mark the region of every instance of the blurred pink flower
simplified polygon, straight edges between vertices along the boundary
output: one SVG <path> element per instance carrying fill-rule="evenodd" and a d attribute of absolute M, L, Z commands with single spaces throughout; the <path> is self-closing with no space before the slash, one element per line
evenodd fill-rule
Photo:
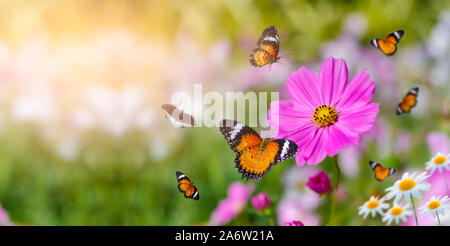
<path fill-rule="evenodd" d="M 321 171 L 315 175 L 310 177 L 307 183 L 307 186 L 311 189 L 319 194 L 322 194 L 327 193 L 330 189 L 330 180 L 328 176 L 324 171 Z"/>
<path fill-rule="evenodd" d="M 252 197 L 251 200 L 252 206 L 257 210 L 263 210 L 270 206 L 270 204 L 271 202 L 269 197 L 266 192 L 262 192 Z"/>
<path fill-rule="evenodd" d="M 409 132 L 405 131 L 400 131 L 398 134 L 394 144 L 394 151 L 397 153 L 403 153 L 407 152 L 410 146 L 410 143 L 411 141 Z"/>
<path fill-rule="evenodd" d="M 5 211 L 1 205 L 0 203 L 0 226 L 8 226 L 13 225 L 10 220 L 7 211 Z"/>
<path fill-rule="evenodd" d="M 438 154 L 436 153 L 440 152 L 445 154 L 450 152 L 450 145 L 449 141 L 448 136 L 446 133 L 442 132 L 432 132 L 427 135 L 426 140 L 427 143 L 433 155 Z"/>
<path fill-rule="evenodd" d="M 218 206 L 212 213 L 209 225 L 223 225 L 229 222 L 241 213 L 248 201 L 250 196 L 254 190 L 254 184 L 245 185 L 239 182 L 234 182 L 229 186 L 228 191 L 228 196 L 225 200 L 220 201 Z"/>
<path fill-rule="evenodd" d="M 317 225 L 319 222 L 319 217 L 315 213 L 310 210 L 306 209 L 303 203 L 305 202 L 289 199 L 283 199 L 278 205 L 277 209 L 278 225 L 285 225 L 294 221 L 302 221 L 305 225 L 310 226 Z"/>
<path fill-rule="evenodd" d="M 338 156 L 342 171 L 346 176 L 350 177 L 354 177 L 358 174 L 359 170 L 359 161 L 361 154 L 362 150 L 361 150 L 360 146 L 352 146 L 340 152 L 339 156 Z"/>
<path fill-rule="evenodd" d="M 287 226 L 304 226 L 304 224 L 300 221 L 291 221 L 293 222 L 288 222 L 284 224 Z"/>
<path fill-rule="evenodd" d="M 366 133 L 372 128 L 379 109 L 379 104 L 370 102 L 374 93 L 376 85 L 364 70 L 357 75 L 351 82 L 347 84 L 348 76 L 347 66 L 344 60 L 331 57 L 323 63 L 318 77 L 305 67 L 301 67 L 298 71 L 291 73 L 287 80 L 288 90 L 292 100 L 273 101 L 269 110 L 269 124 L 278 131 L 277 137 L 290 139 L 298 145 L 299 151 L 296 155 L 297 166 L 301 166 L 305 164 L 315 165 L 322 161 L 326 155 L 333 156 L 343 149 L 353 145 L 358 145 L 360 140 L 359 135 Z"/>

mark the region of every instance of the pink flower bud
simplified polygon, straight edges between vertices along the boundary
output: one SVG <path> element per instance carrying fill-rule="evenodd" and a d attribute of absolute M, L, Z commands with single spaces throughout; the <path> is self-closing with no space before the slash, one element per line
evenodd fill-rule
<path fill-rule="evenodd" d="M 330 189 L 330 180 L 328 176 L 325 172 L 321 171 L 319 173 L 314 176 L 310 177 L 307 183 L 307 186 L 314 191 L 319 194 L 323 194 L 328 192 Z"/>
<path fill-rule="evenodd" d="M 264 192 L 256 195 L 251 198 L 251 202 L 253 207 L 257 210 L 263 210 L 269 206 L 270 205 L 270 201 L 269 196 L 265 193 Z"/>

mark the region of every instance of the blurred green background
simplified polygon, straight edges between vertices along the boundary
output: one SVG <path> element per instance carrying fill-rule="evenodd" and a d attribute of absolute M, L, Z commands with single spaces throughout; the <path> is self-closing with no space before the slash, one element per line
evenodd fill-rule
<path fill-rule="evenodd" d="M 448 135 L 450 131 L 449 104 L 450 25 L 448 20 L 450 2 L 445 0 L 427 1 L 390 0 L 386 1 L 312 1 L 301 0 L 269 1 L 234 0 L 99 1 L 2 0 L 0 7 L 0 203 L 12 223 L 20 225 L 205 225 L 218 203 L 227 196 L 227 188 L 232 182 L 242 180 L 234 166 L 234 154 L 216 128 L 175 129 L 163 117 L 160 105 L 169 102 L 173 92 L 180 90 L 191 92 L 193 83 L 202 83 L 205 91 L 280 91 L 280 97 L 286 97 L 285 81 L 289 73 L 304 65 L 315 71 L 328 56 L 345 57 L 351 78 L 365 66 L 378 85 L 374 100 L 381 103 L 377 129 L 367 136 L 355 154 L 346 154 L 357 161 L 341 177 L 344 192 L 336 210 L 338 225 L 382 225 L 379 219 L 363 220 L 356 211 L 371 195 L 381 194 L 395 179 L 377 183 L 366 163 L 374 159 L 397 170 L 422 169 L 432 154 L 424 140 L 429 132 L 438 131 Z M 269 73 L 267 67 L 255 69 L 248 62 L 248 54 L 255 46 L 261 32 L 269 25 L 275 25 L 280 33 L 283 66 L 274 66 Z M 291 159 L 275 166 L 255 187 L 255 193 L 266 192 L 272 200 L 271 210 L 273 218 L 277 218 L 277 204 L 286 198 L 286 176 L 295 166 L 295 160 Z M 372 38 L 381 38 L 398 29 L 406 30 L 395 57 L 387 58 L 368 44 Z M 420 84 L 421 90 L 419 104 L 413 114 L 398 118 L 394 113 L 396 105 L 409 88 Z M 200 201 L 188 200 L 178 191 L 175 174 L 178 170 L 186 173 L 199 189 Z M 249 205 L 229 225 L 268 225 L 267 218 L 259 214 Z M 329 215 L 329 197 L 324 195 L 319 205 L 306 210 L 325 223 Z M 328 157 L 316 170 L 325 170 L 333 181 L 336 175 L 332 159 Z M 448 40 L 445 48 L 439 40 Z M 311 202 L 305 199 L 298 202 L 304 204 Z"/>

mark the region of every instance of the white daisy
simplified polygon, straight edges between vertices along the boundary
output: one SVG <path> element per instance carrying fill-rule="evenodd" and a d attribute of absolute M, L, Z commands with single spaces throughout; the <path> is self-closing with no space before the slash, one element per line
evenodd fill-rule
<path fill-rule="evenodd" d="M 377 197 L 371 196 L 370 199 L 357 209 L 359 209 L 358 215 L 359 214 L 365 216 L 362 218 L 366 219 L 369 213 L 371 213 L 372 217 L 375 217 L 377 213 L 381 215 L 383 215 L 383 210 L 389 207 L 388 203 L 384 203 L 385 199 L 384 197 L 380 199 Z"/>
<path fill-rule="evenodd" d="M 385 196 L 388 201 L 394 197 L 395 197 L 394 202 L 395 204 L 399 202 L 402 197 L 404 197 L 406 201 L 410 201 L 410 197 L 411 195 L 417 199 L 421 199 L 421 191 L 425 191 L 430 188 L 430 184 L 424 181 L 430 176 L 423 172 L 416 177 L 416 173 L 412 173 L 411 175 L 407 172 L 403 174 L 402 179 L 395 182 L 394 185 L 385 190 L 389 192 Z"/>
<path fill-rule="evenodd" d="M 431 160 L 426 163 L 426 170 L 430 170 L 430 174 L 433 174 L 436 169 L 438 169 L 440 173 L 442 172 L 445 167 L 448 170 L 450 170 L 450 154 L 445 155 L 440 152 L 438 152 Z"/>
<path fill-rule="evenodd" d="M 439 195 L 438 197 L 433 196 L 426 204 L 426 205 L 420 208 L 420 214 L 424 214 L 424 217 L 428 217 L 431 213 L 435 218 L 437 215 L 437 213 L 443 216 L 444 216 L 444 211 L 450 207 L 448 195 L 443 197 L 441 199 Z"/>
<path fill-rule="evenodd" d="M 405 205 L 397 204 L 394 203 L 393 207 L 386 212 L 383 216 L 382 220 L 383 222 L 387 222 L 387 226 L 391 224 L 394 219 L 396 225 L 397 224 L 401 221 L 400 220 L 404 222 L 406 221 L 408 216 L 412 215 L 413 213 L 410 209 L 410 208 L 409 204 Z"/>

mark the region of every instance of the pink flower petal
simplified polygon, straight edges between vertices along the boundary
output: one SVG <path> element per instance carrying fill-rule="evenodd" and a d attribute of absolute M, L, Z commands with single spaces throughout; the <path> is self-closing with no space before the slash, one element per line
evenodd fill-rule
<path fill-rule="evenodd" d="M 368 103 L 372 98 L 375 91 L 376 85 L 370 78 L 369 74 L 366 73 L 364 69 L 349 83 L 345 89 L 344 93 L 336 104 L 336 110 L 340 113 L 344 111 L 351 111 L 361 107 Z"/>
<path fill-rule="evenodd" d="M 272 127 L 277 129 L 282 132 L 288 130 L 292 131 L 301 127 L 305 124 L 311 121 L 313 113 L 310 109 L 303 107 L 299 104 L 292 103 L 292 101 L 285 100 L 281 100 L 272 102 L 269 111 L 269 123 Z"/>
<path fill-rule="evenodd" d="M 323 63 L 319 75 L 319 79 L 322 90 L 324 103 L 327 105 L 332 105 L 337 102 L 340 97 L 343 93 L 348 79 L 348 70 L 345 61 L 342 59 L 335 59 L 331 57 Z"/>
<path fill-rule="evenodd" d="M 433 155 L 437 154 L 438 152 L 445 153 L 449 153 L 450 151 L 450 145 L 448 137 L 446 133 L 442 132 L 432 132 L 427 135 L 426 140 L 429 147 Z"/>
<path fill-rule="evenodd" d="M 351 112 L 345 111 L 338 116 L 338 123 L 344 126 L 352 132 L 356 134 L 363 134 L 369 131 L 373 127 L 375 120 L 376 116 L 379 111 L 379 103 L 368 103 L 360 108 L 356 109 Z"/>
<path fill-rule="evenodd" d="M 321 105 L 320 96 L 319 98 L 320 87 L 318 81 L 318 79 L 315 74 L 305 67 L 301 67 L 298 71 L 291 73 L 287 80 L 287 85 L 288 91 L 291 97 L 295 100 L 301 105 L 303 105 L 311 110 L 314 110 L 316 106 Z"/>

